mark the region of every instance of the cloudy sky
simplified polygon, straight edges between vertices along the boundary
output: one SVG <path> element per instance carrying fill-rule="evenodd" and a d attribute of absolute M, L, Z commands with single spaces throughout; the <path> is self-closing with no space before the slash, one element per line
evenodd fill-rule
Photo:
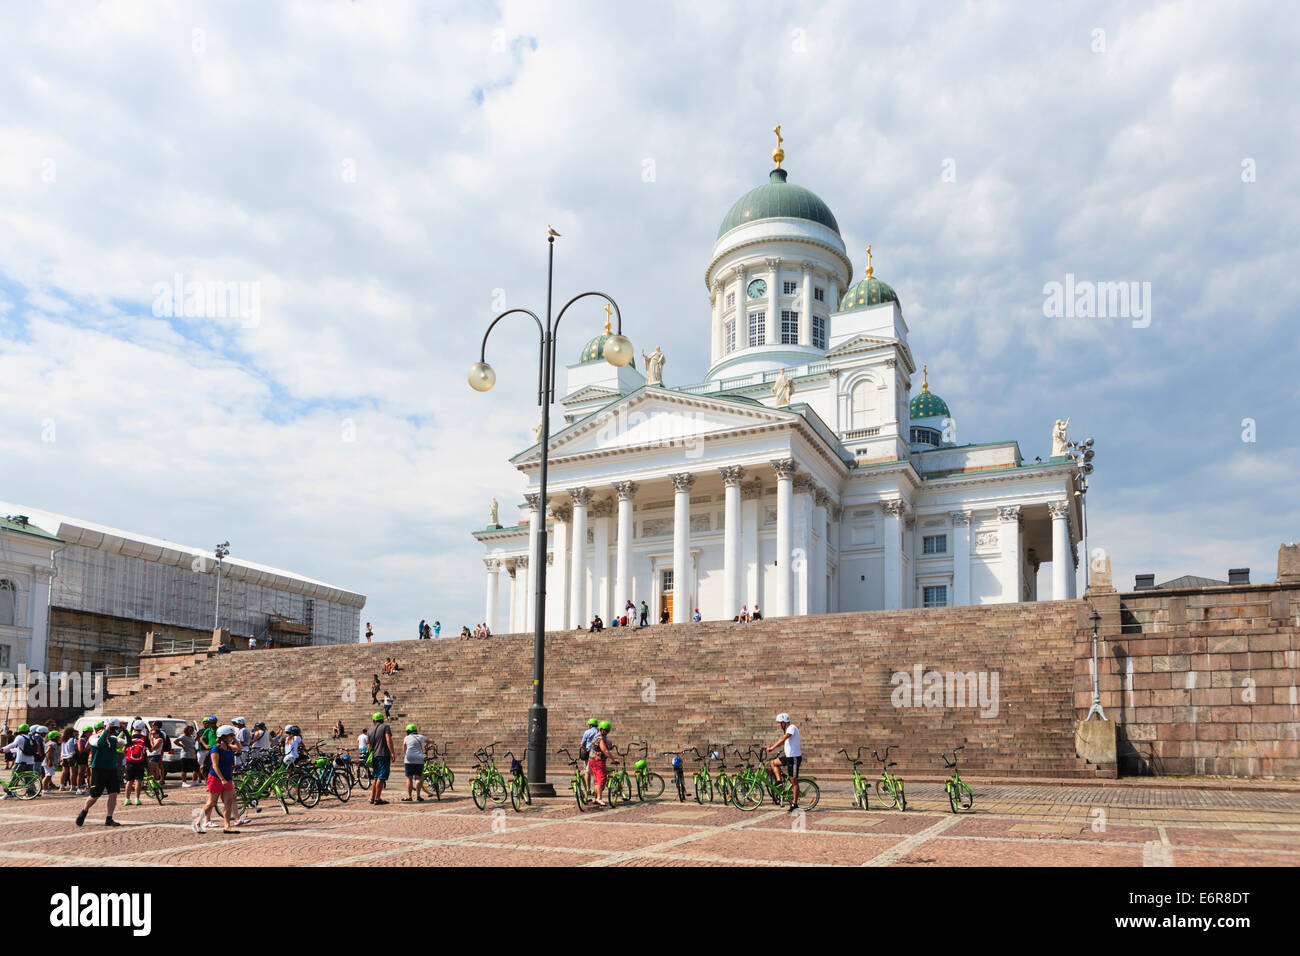
<path fill-rule="evenodd" d="M 1142 571 L 1224 577 L 1230 565 L 1272 581 L 1278 542 L 1300 538 L 1297 307 L 1300 303 L 1297 22 L 1286 4 L 878 4 L 716 4 L 224 2 L 22 4 L 5 9 L 0 51 L 0 508 L 53 511 L 198 546 L 229 538 L 235 554 L 362 592 L 380 637 L 407 637 L 424 615 L 452 627 L 482 619 L 481 548 L 470 538 L 495 494 L 508 518 L 524 484 L 505 460 L 530 442 L 536 420 L 534 339 L 522 325 L 489 346 L 500 384 L 485 397 L 469 391 L 464 375 L 490 317 L 504 305 L 544 307 L 546 225 L 558 228 L 557 295 L 601 287 L 618 299 L 634 345 L 665 350 L 667 385 L 699 381 L 707 367 L 709 306 L 702 278 L 718 223 L 735 198 L 767 177 L 773 125 L 782 122 L 790 179 L 821 194 L 836 214 L 859 272 L 870 241 L 877 272 L 900 292 L 915 353 L 967 441 L 1018 440 L 1026 458 L 1048 454 L 1053 419 L 1070 416 L 1072 437 L 1095 436 L 1099 464 L 1090 498 L 1092 544 L 1108 550 L 1121 585 Z M 1045 317 L 1044 284 L 1078 280 L 1151 283 L 1150 319 Z M 160 286 L 182 281 L 257 283 L 256 319 L 157 316 Z M 574 358 L 603 317 L 595 306 L 566 320 L 562 349 Z"/>

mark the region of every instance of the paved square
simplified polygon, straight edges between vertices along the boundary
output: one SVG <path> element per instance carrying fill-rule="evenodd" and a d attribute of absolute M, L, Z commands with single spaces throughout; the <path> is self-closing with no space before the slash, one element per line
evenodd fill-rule
<path fill-rule="evenodd" d="M 200 789 L 172 789 L 166 803 L 117 808 L 118 829 L 103 828 L 104 800 L 96 805 L 82 830 L 72 822 L 84 798 L 51 793 L 32 801 L 0 801 L 0 866 L 495 866 L 506 865 L 561 866 L 865 865 L 876 866 L 1278 866 L 1300 865 L 1300 788 L 1222 790 L 1182 786 L 975 785 L 975 810 L 956 816 L 949 812 L 940 785 L 913 784 L 907 812 L 852 808 L 847 785 L 827 781 L 817 810 L 792 814 L 766 804 L 750 814 L 729 806 L 659 801 L 580 813 L 560 782 L 561 797 L 514 812 L 507 806 L 480 812 L 460 790 L 421 804 L 395 801 L 383 807 L 370 806 L 360 790 L 346 805 L 330 799 L 313 809 L 268 807 L 232 836 L 215 829 L 196 835 L 190 825 L 206 797 Z"/>

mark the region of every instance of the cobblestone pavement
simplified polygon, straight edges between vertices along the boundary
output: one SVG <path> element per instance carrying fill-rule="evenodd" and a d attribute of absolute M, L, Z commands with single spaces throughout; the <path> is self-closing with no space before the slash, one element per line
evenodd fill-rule
<path fill-rule="evenodd" d="M 810 865 L 1207 866 L 1300 865 L 1300 793 L 1033 785 L 978 785 L 972 812 L 951 815 L 939 784 L 911 786 L 908 812 L 851 809 L 848 786 L 827 784 L 818 809 L 794 815 L 767 805 L 749 814 L 727 806 L 659 801 L 579 813 L 564 784 L 556 782 L 561 798 L 537 801 L 519 814 L 506 808 L 479 812 L 463 789 L 447 793 L 441 802 L 402 803 L 400 790 L 388 806 L 372 807 L 360 791 L 346 804 L 326 800 L 312 810 L 267 808 L 231 836 L 216 830 L 195 834 L 190 823 L 206 798 L 202 790 L 173 788 L 165 806 L 118 807 L 119 828 L 104 828 L 104 800 L 96 805 L 82 830 L 73 823 L 84 798 L 52 793 L 32 801 L 0 800 L 0 866 L 366 865 L 407 866 L 448 865 Z"/>

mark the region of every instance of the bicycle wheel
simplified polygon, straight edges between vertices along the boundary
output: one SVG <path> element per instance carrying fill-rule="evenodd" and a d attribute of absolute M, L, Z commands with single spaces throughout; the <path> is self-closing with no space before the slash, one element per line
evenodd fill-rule
<path fill-rule="evenodd" d="M 855 806 L 864 810 L 868 810 L 868 797 L 869 789 L 866 780 L 855 781 Z"/>
<path fill-rule="evenodd" d="M 697 776 L 694 781 L 694 796 L 697 803 L 702 805 L 706 800 L 711 803 L 713 800 L 714 793 L 711 778 L 704 776 Z"/>
<path fill-rule="evenodd" d="M 372 784 L 369 769 L 364 763 L 358 763 L 355 769 L 355 777 L 357 786 L 367 790 Z"/>
<path fill-rule="evenodd" d="M 613 778 L 609 778 L 605 788 L 606 800 L 609 808 L 614 808 L 620 798 L 621 789 L 617 780 Z"/>
<path fill-rule="evenodd" d="M 638 778 L 638 785 L 644 792 L 642 799 L 655 799 L 663 795 L 665 784 L 663 777 L 654 772 L 648 772 Z"/>
<path fill-rule="evenodd" d="M 284 781 L 271 783 L 271 790 L 273 791 L 286 815 L 289 815 L 289 799 L 287 798 Z"/>
<path fill-rule="evenodd" d="M 422 776 L 421 782 L 421 786 L 424 791 L 435 797 L 435 799 L 440 800 L 442 789 L 442 778 L 435 772 L 431 772 Z"/>
<path fill-rule="evenodd" d="M 526 777 L 521 777 L 521 790 L 525 804 L 531 806 L 531 791 L 530 786 Z"/>
<path fill-rule="evenodd" d="M 350 798 L 352 786 L 351 780 L 346 774 L 336 772 L 333 776 L 330 783 L 330 788 L 336 798 L 343 802 L 347 802 Z"/>
<path fill-rule="evenodd" d="M 892 809 L 896 807 L 897 803 L 897 797 L 894 793 L 892 788 L 886 778 L 883 777 L 877 781 L 875 787 L 878 799 L 883 808 L 888 809 Z"/>
<path fill-rule="evenodd" d="M 162 785 L 155 780 L 151 780 L 148 788 L 152 796 L 155 798 L 159 805 L 162 805 L 166 795 Z"/>
<path fill-rule="evenodd" d="M 502 804 L 508 799 L 508 788 L 504 779 L 500 774 L 496 774 L 489 780 L 487 791 L 494 803 Z"/>
<path fill-rule="evenodd" d="M 483 780 L 475 779 L 471 786 L 471 794 L 473 801 L 478 809 L 485 810 L 489 801 L 489 797 L 487 784 Z"/>
<path fill-rule="evenodd" d="M 297 802 L 305 808 L 309 809 L 314 807 L 319 803 L 321 796 L 321 790 L 317 779 L 310 775 L 304 774 L 298 778 L 294 789 Z"/>
<path fill-rule="evenodd" d="M 820 799 L 820 788 L 815 781 L 801 778 L 798 782 L 798 809 L 811 810 L 816 808 Z"/>
<path fill-rule="evenodd" d="M 454 773 L 449 767 L 444 764 L 442 768 L 442 774 L 444 782 L 444 786 L 443 789 L 450 790 L 454 788 Z"/>
<path fill-rule="evenodd" d="M 725 803 L 730 803 L 735 789 L 733 780 L 725 774 L 720 774 L 716 782 L 716 790 L 721 799 Z"/>
<path fill-rule="evenodd" d="M 907 808 L 907 804 L 905 796 L 903 781 L 901 778 L 896 779 L 896 787 L 899 803 L 900 812 L 905 812 Z"/>
<path fill-rule="evenodd" d="M 621 790 L 620 797 L 626 802 L 630 802 L 633 795 L 632 781 L 630 775 L 623 773 L 619 777 Z"/>
<path fill-rule="evenodd" d="M 763 785 L 755 779 L 737 780 L 733 793 L 732 801 L 735 806 L 743 811 L 752 811 L 758 808 L 763 800 Z"/>
<path fill-rule="evenodd" d="M 962 782 L 958 781 L 950 795 L 950 800 L 955 798 L 954 812 L 969 810 L 973 804 L 973 793 L 969 787 Z"/>
<path fill-rule="evenodd" d="M 20 800 L 30 800 L 41 795 L 41 776 L 32 772 L 22 772 L 14 775 L 8 790 L 14 791 Z"/>

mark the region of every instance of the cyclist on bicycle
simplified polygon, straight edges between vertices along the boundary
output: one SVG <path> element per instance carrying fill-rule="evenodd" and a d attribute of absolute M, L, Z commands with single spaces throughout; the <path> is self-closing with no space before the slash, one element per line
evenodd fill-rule
<path fill-rule="evenodd" d="M 598 725 L 599 721 L 595 718 L 590 718 L 587 724 L 587 728 L 581 739 L 578 755 L 580 760 L 584 762 L 585 774 L 585 780 L 589 793 L 591 789 L 591 772 L 587 764 L 590 757 L 590 751 L 593 741 L 599 734 Z"/>
<path fill-rule="evenodd" d="M 1 749 L 5 752 L 12 752 L 15 756 L 15 763 L 13 769 L 13 775 L 24 770 L 35 770 L 37 741 L 28 724 L 24 723 L 18 727 L 17 734 L 12 742 Z M 6 792 L 0 790 L 0 799 L 7 799 L 10 795 Z"/>
<path fill-rule="evenodd" d="M 603 807 L 607 805 L 600 797 L 606 781 L 606 762 L 615 764 L 619 763 L 608 734 L 613 727 L 609 721 L 603 720 L 597 724 L 598 734 L 592 741 L 588 766 L 593 782 L 594 790 L 593 805 Z"/>
<path fill-rule="evenodd" d="M 784 745 L 784 754 L 771 762 L 771 767 L 775 775 L 777 784 L 781 784 L 783 770 L 789 773 L 792 780 L 791 803 L 786 811 L 791 812 L 797 809 L 799 771 L 802 758 L 800 731 L 792 722 L 788 713 L 777 714 L 776 720 L 783 733 L 782 737 L 774 743 L 764 748 L 764 754 L 774 750 L 778 747 Z"/>

